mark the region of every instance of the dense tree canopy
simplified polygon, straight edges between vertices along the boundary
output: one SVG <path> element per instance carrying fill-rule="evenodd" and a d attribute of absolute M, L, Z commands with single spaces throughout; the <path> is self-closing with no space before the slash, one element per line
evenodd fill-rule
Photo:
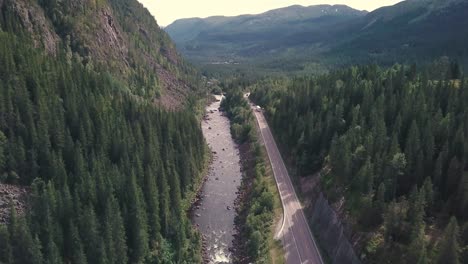
<path fill-rule="evenodd" d="M 255 101 L 265 107 L 277 138 L 295 158 L 298 174 L 305 176 L 322 169 L 322 185 L 332 202 L 344 196 L 347 210 L 356 221 L 356 230 L 377 230 L 383 224 L 386 238 L 381 250 L 396 244 L 410 244 L 421 252 L 402 261 L 417 263 L 418 259 L 434 255 L 426 253 L 424 233 L 427 221 L 434 218 L 442 230 L 451 215 L 456 216 L 461 223 L 468 221 L 468 174 L 466 170 L 468 154 L 468 85 L 455 66 L 439 70 L 440 77 L 418 72 L 416 68 L 397 65 L 387 70 L 374 66 L 353 67 L 317 77 L 298 78 L 293 80 L 266 80 L 253 86 Z"/>
<path fill-rule="evenodd" d="M 242 152 L 244 175 L 240 190 L 241 196 L 240 204 L 236 220 L 236 225 L 240 227 L 240 244 L 237 249 L 237 255 L 238 259 L 234 259 L 234 263 L 252 263 L 263 264 L 272 263 L 272 257 L 270 254 L 272 237 L 273 237 L 272 231 L 275 217 L 275 210 L 280 206 L 278 201 L 276 201 L 274 195 L 277 195 L 277 191 L 276 186 L 272 184 L 273 179 L 267 175 L 266 169 L 265 158 L 258 140 L 254 116 L 252 111 L 239 86 L 234 88 L 230 82 L 230 89 L 222 103 L 223 110 L 226 111 L 231 121 L 231 132 L 234 139 L 240 144 L 247 145 L 248 151 Z M 246 149 L 245 146 L 240 148 Z"/>
<path fill-rule="evenodd" d="M 187 206 L 186 198 L 191 192 L 205 162 L 205 146 L 199 123 L 190 111 L 167 112 L 129 93 L 128 89 L 103 69 L 95 70 L 85 66 L 78 56 L 68 57 L 65 51 L 53 58 L 32 47 L 29 39 L 0 31 L 0 126 L 0 182 L 30 186 L 30 211 L 24 216 L 17 216 L 14 209 L 7 228 L 0 226 L 0 263 L 196 263 L 201 261 L 199 235 L 193 231 L 184 212 Z"/>

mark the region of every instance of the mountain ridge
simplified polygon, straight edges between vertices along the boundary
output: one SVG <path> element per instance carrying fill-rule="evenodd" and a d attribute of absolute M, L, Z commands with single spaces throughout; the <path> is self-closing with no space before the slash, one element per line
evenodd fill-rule
<path fill-rule="evenodd" d="M 313 68 L 327 69 L 352 63 L 365 63 L 374 62 L 388 65 L 398 62 L 430 61 L 441 56 L 450 56 L 456 59 L 465 58 L 468 52 L 462 43 L 468 43 L 465 27 L 468 23 L 468 19 L 463 14 L 468 11 L 468 3 L 461 0 L 442 1 L 438 0 L 409 0 L 390 6 L 382 7 L 371 12 L 361 11 L 341 5 L 330 6 L 324 5 L 306 7 L 296 6 L 273 10 L 257 15 L 231 17 L 221 23 L 218 16 L 215 26 L 210 19 L 196 19 L 176 21 L 165 29 L 174 40 L 180 51 L 190 60 L 212 70 L 211 64 L 222 64 L 235 69 L 258 67 L 270 72 L 279 72 L 283 70 L 295 72 L 306 72 Z M 268 14 L 275 14 L 276 18 L 268 20 Z M 306 20 L 301 14 L 308 13 Z"/>

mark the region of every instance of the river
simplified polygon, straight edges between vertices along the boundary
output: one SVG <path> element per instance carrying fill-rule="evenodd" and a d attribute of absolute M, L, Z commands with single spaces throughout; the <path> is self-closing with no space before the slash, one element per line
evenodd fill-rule
<path fill-rule="evenodd" d="M 209 173 L 201 191 L 201 199 L 197 205 L 193 213 L 193 223 L 198 226 L 205 238 L 207 255 L 210 264 L 231 263 L 231 254 L 228 248 L 232 246 L 233 236 L 235 232 L 234 219 L 236 215 L 234 207 L 234 202 L 237 197 L 236 193 L 240 184 L 242 175 L 241 171 L 239 151 L 236 144 L 231 137 L 229 119 L 219 111 L 220 101 L 215 101 L 206 108 L 207 114 L 202 123 L 202 128 L 204 136 L 213 154 L 213 160 L 210 166 Z M 221 100 L 221 96 L 216 96 L 217 100 Z"/>

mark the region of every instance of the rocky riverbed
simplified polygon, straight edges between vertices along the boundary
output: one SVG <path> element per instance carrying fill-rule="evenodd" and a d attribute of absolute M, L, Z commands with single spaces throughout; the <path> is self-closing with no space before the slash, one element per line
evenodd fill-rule
<path fill-rule="evenodd" d="M 199 199 L 194 205 L 192 212 L 193 223 L 198 227 L 203 236 L 204 242 L 205 262 L 211 264 L 232 263 L 232 254 L 230 250 L 235 233 L 236 234 L 234 220 L 236 215 L 235 202 L 238 195 L 238 190 L 242 177 L 239 152 L 238 147 L 231 137 L 229 120 L 223 113 L 219 111 L 221 96 L 216 96 L 217 100 L 209 105 L 206 109 L 206 114 L 202 122 L 202 127 L 203 133 L 213 155 L 213 159 L 205 182 L 199 194 Z"/>

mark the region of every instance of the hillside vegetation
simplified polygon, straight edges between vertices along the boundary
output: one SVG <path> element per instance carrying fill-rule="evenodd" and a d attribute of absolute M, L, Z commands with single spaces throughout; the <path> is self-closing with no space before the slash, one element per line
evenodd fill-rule
<path fill-rule="evenodd" d="M 143 6 L 136 1 L 110 0 L 80 0 L 76 1 L 36 0 L 1 0 L 0 5 L 0 18 L 8 30 L 18 33 L 20 30 L 32 38 L 35 47 L 44 48 L 50 55 L 55 56 L 58 52 L 66 50 L 69 57 L 78 56 L 88 68 L 95 68 L 103 67 L 113 74 L 118 79 L 125 82 L 129 90 L 136 95 L 155 100 L 170 108 L 180 108 L 189 93 L 195 90 L 199 83 L 199 78 L 194 69 L 183 60 L 178 54 L 168 35 L 157 25 L 155 20 Z"/>
<path fill-rule="evenodd" d="M 10 203 L 10 214 L 6 225 L 0 223 L 0 263 L 201 263 L 201 245 L 199 233 L 194 230 L 185 213 L 194 190 L 198 186 L 205 161 L 205 144 L 198 121 L 191 110 L 172 112 L 155 106 L 149 93 L 158 90 L 153 85 L 163 81 L 161 73 L 150 69 L 154 66 L 175 80 L 187 78 L 177 74 L 181 64 L 169 61 L 169 53 L 174 51 L 175 61 L 179 59 L 167 38 L 136 1 L 2 1 L 0 18 L 0 183 L 26 187 L 27 193 L 27 209 L 17 214 L 17 203 Z M 151 42 L 139 39 L 144 35 L 141 30 L 133 31 L 131 20 L 147 26 L 147 34 L 153 45 L 161 45 L 159 50 L 148 46 L 146 55 L 145 45 Z M 161 59 L 148 65 L 143 60 Z M 108 26 L 118 35 L 107 34 Z M 161 87 L 162 94 L 170 88 Z M 98 22 L 104 17 L 105 23 Z"/>
<path fill-rule="evenodd" d="M 437 69 L 444 77 L 435 77 L 413 67 L 396 65 L 387 70 L 374 66 L 357 67 L 336 71 L 326 75 L 285 80 L 266 80 L 253 86 L 252 98 L 259 104 L 264 106 L 277 139 L 293 158 L 298 175 L 306 178 L 320 170 L 320 184 L 329 200 L 344 211 L 344 219 L 351 227 L 354 238 L 358 237 L 357 249 L 365 263 L 381 263 L 382 259 L 389 263 L 468 263 L 468 175 L 467 166 L 468 148 L 467 144 L 468 128 L 468 84 L 454 67 Z"/>
<path fill-rule="evenodd" d="M 250 73 L 254 72 L 259 75 L 297 73 L 303 74 L 324 72 L 345 65 L 376 63 L 390 66 L 395 63 L 429 62 L 441 56 L 448 56 L 467 64 L 468 60 L 468 52 L 466 44 L 468 40 L 467 30 L 468 26 L 468 2 L 460 0 L 407 0 L 393 6 L 381 8 L 369 13 L 338 5 L 334 6 L 321 5 L 308 7 L 296 6 L 274 10 L 258 15 L 246 15 L 235 17 L 214 17 L 203 19 L 185 19 L 176 21 L 165 29 L 175 41 L 181 52 L 191 60 L 212 72 L 231 73 L 237 70 Z"/>
<path fill-rule="evenodd" d="M 280 242 L 274 239 L 275 220 L 282 209 L 278 191 L 266 161 L 266 155 L 260 143 L 253 113 L 241 89 L 231 86 L 231 84 L 223 84 L 230 87 L 225 99 L 222 102 L 222 108 L 228 115 L 231 121 L 231 133 L 233 137 L 240 145 L 240 151 L 242 159 L 242 166 L 244 174 L 240 190 L 238 214 L 235 220 L 239 233 L 233 242 L 238 245 L 235 249 L 236 256 L 234 263 L 242 264 L 245 263 L 268 264 L 273 263 L 282 263 L 283 259 Z"/>

